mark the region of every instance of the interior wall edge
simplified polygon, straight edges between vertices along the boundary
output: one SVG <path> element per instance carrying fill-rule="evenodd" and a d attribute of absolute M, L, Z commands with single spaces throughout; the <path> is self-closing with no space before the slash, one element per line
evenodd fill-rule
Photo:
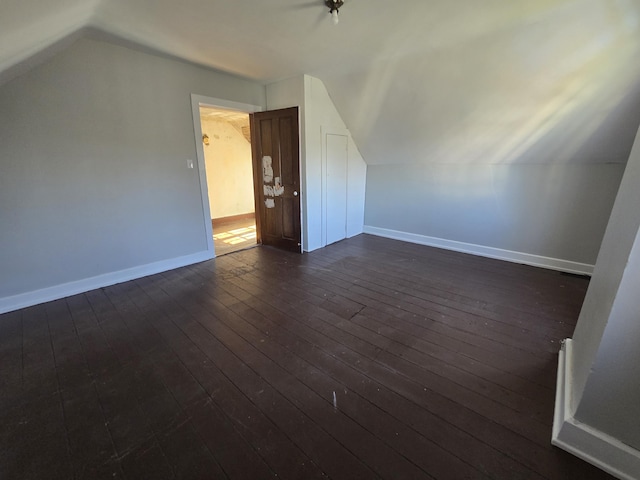
<path fill-rule="evenodd" d="M 473 244 L 418 234 L 365 225 L 364 233 L 418 244 L 490 258 L 570 273 L 585 275 L 592 275 L 594 265 L 576 262 L 562 259 L 546 257 L 538 255 Z"/>
<path fill-rule="evenodd" d="M 572 355 L 572 339 L 565 339 L 559 354 L 555 408 L 551 443 L 556 446 L 568 452 L 622 480 L 640 480 L 640 451 L 635 449 L 604 433 L 584 423 L 575 420 L 571 411 L 570 402 L 572 395 L 572 372 L 573 368 Z"/>
<path fill-rule="evenodd" d="M 87 278 L 6 297 L 0 299 L 0 314 L 83 293 L 96 289 L 105 287 L 186 266 L 208 260 L 214 257 L 211 251 L 206 250 L 184 256 L 168 259 Z"/>

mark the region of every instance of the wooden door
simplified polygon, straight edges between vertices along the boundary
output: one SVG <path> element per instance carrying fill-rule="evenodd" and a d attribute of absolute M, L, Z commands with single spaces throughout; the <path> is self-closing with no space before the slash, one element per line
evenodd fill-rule
<path fill-rule="evenodd" d="M 251 139 L 253 156 L 256 211 L 256 227 L 258 243 L 301 253 L 300 181 L 298 111 L 297 107 L 286 109 L 262 112 L 251 114 Z"/>

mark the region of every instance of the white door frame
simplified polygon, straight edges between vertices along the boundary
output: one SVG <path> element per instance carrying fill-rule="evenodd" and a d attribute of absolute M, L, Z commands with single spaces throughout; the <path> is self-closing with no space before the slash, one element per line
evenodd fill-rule
<path fill-rule="evenodd" d="M 233 110 L 246 113 L 252 113 L 265 110 L 262 106 L 236 102 L 218 98 L 199 95 L 195 94 L 191 94 L 192 113 L 196 148 L 197 164 L 201 195 L 203 216 L 207 245 L 207 251 L 211 258 L 215 257 L 212 226 L 209 202 L 208 188 L 207 184 L 204 151 L 202 140 L 202 131 L 200 115 L 200 106 L 219 108 L 227 110 Z"/>

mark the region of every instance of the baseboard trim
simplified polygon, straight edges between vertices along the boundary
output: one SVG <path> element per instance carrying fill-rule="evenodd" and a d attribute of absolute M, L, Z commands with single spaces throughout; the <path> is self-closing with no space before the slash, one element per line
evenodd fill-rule
<path fill-rule="evenodd" d="M 586 275 L 592 275 L 594 266 L 593 265 L 513 251 L 473 244 L 405 232 L 364 225 L 364 233 L 424 245 L 460 252 L 534 266 L 571 273 Z"/>
<path fill-rule="evenodd" d="M 571 373 L 573 369 L 572 339 L 566 339 L 563 343 L 559 356 L 554 417 L 552 435 L 552 444 L 594 465 L 621 480 L 640 480 L 640 451 L 633 448 L 602 432 L 574 419 L 570 407 L 570 402 L 572 395 Z"/>
<path fill-rule="evenodd" d="M 123 270 L 108 273 L 84 279 L 20 294 L 8 297 L 0 298 L 0 314 L 39 304 L 67 297 L 100 288 L 159 273 L 200 262 L 213 258 L 212 252 L 204 251 L 193 254 L 156 262 Z"/>

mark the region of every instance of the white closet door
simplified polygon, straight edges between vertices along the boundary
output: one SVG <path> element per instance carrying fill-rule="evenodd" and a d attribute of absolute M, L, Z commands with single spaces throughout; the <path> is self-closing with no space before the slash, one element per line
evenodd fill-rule
<path fill-rule="evenodd" d="M 348 155 L 348 136 L 328 133 L 326 133 L 326 176 L 325 180 L 326 190 L 326 244 L 330 244 L 346 238 L 347 224 L 347 177 Z"/>

